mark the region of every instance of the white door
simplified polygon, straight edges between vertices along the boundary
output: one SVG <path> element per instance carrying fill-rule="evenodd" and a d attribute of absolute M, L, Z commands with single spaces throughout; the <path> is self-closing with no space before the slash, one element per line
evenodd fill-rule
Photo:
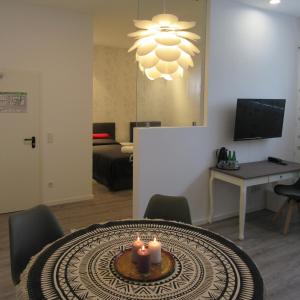
<path fill-rule="evenodd" d="M 0 70 L 0 213 L 22 210 L 34 206 L 40 202 L 40 182 L 39 165 L 40 161 L 39 154 L 39 125 L 40 77 L 38 73 L 23 71 Z M 34 136 L 36 140 L 36 145 L 30 140 L 26 141 L 25 139 L 31 139 Z"/>

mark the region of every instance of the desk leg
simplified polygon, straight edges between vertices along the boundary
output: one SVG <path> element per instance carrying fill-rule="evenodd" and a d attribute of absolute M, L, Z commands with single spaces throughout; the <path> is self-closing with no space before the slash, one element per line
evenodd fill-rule
<path fill-rule="evenodd" d="M 243 185 L 240 186 L 240 203 L 239 222 L 239 238 L 240 240 L 244 240 L 244 236 L 245 220 L 246 211 L 247 193 L 247 186 L 243 184 Z"/>
<path fill-rule="evenodd" d="M 213 219 L 214 208 L 213 201 L 214 201 L 213 196 L 213 185 L 214 177 L 213 172 L 210 173 L 209 184 L 209 218 L 208 220 L 210 224 L 212 223 Z"/>

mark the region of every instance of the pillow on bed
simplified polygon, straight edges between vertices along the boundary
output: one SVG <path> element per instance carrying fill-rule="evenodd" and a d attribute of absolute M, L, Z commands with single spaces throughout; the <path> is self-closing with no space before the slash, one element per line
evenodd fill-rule
<path fill-rule="evenodd" d="M 95 139 L 93 140 L 93 144 L 94 146 L 107 145 L 111 145 L 120 144 L 116 141 L 111 139 Z"/>
<path fill-rule="evenodd" d="M 95 133 L 91 136 L 93 136 L 93 139 L 107 139 L 111 137 L 112 136 L 108 133 Z"/>

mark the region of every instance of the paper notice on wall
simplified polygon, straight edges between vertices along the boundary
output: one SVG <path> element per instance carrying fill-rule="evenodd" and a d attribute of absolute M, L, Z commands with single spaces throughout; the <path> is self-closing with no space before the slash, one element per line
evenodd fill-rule
<path fill-rule="evenodd" d="M 25 92 L 0 92 L 0 113 L 25 113 L 27 110 L 27 93 Z"/>

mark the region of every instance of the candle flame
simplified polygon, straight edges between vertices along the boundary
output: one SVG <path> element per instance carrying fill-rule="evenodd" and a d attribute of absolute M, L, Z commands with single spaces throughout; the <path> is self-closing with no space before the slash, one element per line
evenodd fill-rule
<path fill-rule="evenodd" d="M 145 246 L 143 245 L 141 249 L 143 252 L 145 250 Z"/>
<path fill-rule="evenodd" d="M 140 241 L 140 237 L 138 235 L 137 240 L 138 241 Z"/>
<path fill-rule="evenodd" d="M 157 240 L 156 236 L 155 238 L 154 236 L 154 242 L 158 241 Z"/>

